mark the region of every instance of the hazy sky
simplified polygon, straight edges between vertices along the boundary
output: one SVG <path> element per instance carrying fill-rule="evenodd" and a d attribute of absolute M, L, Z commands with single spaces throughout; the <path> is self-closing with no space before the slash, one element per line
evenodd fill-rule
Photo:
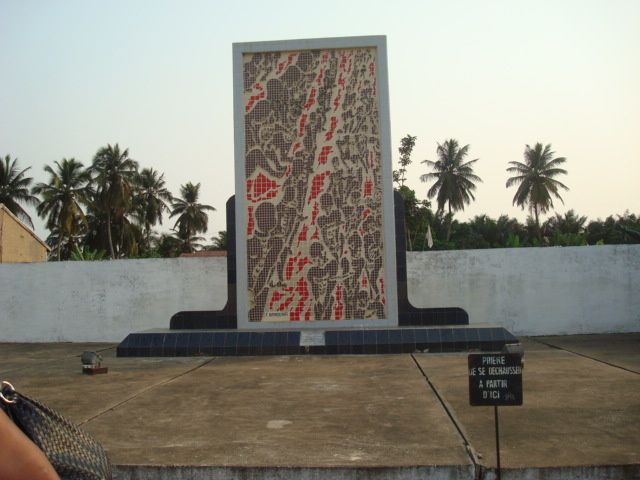
<path fill-rule="evenodd" d="M 112 142 L 126 147 L 142 167 L 153 167 L 164 172 L 169 187 L 175 195 L 186 181 L 202 182 L 203 201 L 219 209 L 211 214 L 208 237 L 225 228 L 224 205 L 234 186 L 231 44 L 235 42 L 359 35 L 387 35 L 392 137 L 395 169 L 399 140 L 407 133 L 418 136 L 407 183 L 424 199 L 427 187 L 417 177 L 428 170 L 419 161 L 435 158 L 436 143 L 452 137 L 470 146 L 470 158 L 480 158 L 475 172 L 485 181 L 477 187 L 476 201 L 456 217 L 465 218 L 484 212 L 492 216 L 506 213 L 523 220 L 527 213 L 511 205 L 514 189 L 505 189 L 507 161 L 521 160 L 525 144 L 552 143 L 557 155 L 568 157 L 566 183 L 571 189 L 556 210 L 562 212 L 572 208 L 593 219 L 628 210 L 640 214 L 640 0 L 466 1 L 269 1 L 50 1 L 0 0 L 0 155 L 11 154 L 38 181 L 46 181 L 43 165 L 72 156 L 88 165 L 98 148 Z M 47 234 L 31 208 L 39 235 Z M 165 217 L 164 228 L 174 225 Z"/>

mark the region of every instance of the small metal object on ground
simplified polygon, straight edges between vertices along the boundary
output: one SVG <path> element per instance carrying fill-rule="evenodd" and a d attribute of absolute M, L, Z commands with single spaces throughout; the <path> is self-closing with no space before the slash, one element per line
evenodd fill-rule
<path fill-rule="evenodd" d="M 96 366 L 83 366 L 82 369 L 83 373 L 86 374 L 92 375 L 99 374 L 104 374 L 108 373 L 108 367 Z"/>

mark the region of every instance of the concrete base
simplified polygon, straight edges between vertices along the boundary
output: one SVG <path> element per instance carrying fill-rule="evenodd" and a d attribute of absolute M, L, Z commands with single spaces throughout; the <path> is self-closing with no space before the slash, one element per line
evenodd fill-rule
<path fill-rule="evenodd" d="M 47 404 L 87 430 L 104 446 L 114 465 L 114 480 L 197 480 L 206 478 L 237 480 L 383 480 L 454 479 L 483 480 L 496 479 L 495 442 L 492 408 L 469 406 L 466 353 L 343 356 L 339 355 L 149 358 L 115 358 L 115 345 L 67 344 L 0 344 L 0 378 L 11 382 L 20 391 Z M 640 361 L 640 334 L 520 338 L 525 354 L 524 405 L 500 408 L 502 478 L 518 480 L 603 479 L 618 480 L 640 478 Z M 84 350 L 98 351 L 110 372 L 105 375 L 82 375 L 80 357 Z"/>
<path fill-rule="evenodd" d="M 328 468 L 324 467 L 256 467 L 178 466 L 161 466 L 121 465 L 115 467 L 113 472 L 114 480 L 247 480 L 403 480 L 427 480 L 431 479 L 444 480 L 478 480 L 474 473 L 473 465 L 443 465 L 404 467 L 361 467 L 357 468 L 341 467 Z M 557 477 L 563 479 L 572 477 Z"/>
<path fill-rule="evenodd" d="M 116 465 L 113 471 L 114 480 L 289 480 L 473 480 L 496 480 L 497 472 L 492 469 L 485 469 L 477 465 L 444 465 L 380 468 L 344 468 L 308 467 L 304 468 L 288 467 L 224 467 L 208 466 Z M 627 480 L 640 478 L 640 465 L 595 465 L 587 466 L 540 468 L 533 467 L 501 469 L 501 479 L 508 480 Z"/>

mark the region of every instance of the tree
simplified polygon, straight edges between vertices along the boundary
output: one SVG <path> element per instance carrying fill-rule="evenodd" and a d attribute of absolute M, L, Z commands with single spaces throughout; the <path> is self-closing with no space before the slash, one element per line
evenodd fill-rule
<path fill-rule="evenodd" d="M 497 247 L 508 248 L 519 247 L 526 239 L 526 227 L 519 223 L 516 218 L 511 218 L 503 214 L 496 220 L 497 236 Z"/>
<path fill-rule="evenodd" d="M 208 226 L 208 218 L 207 211 L 215 211 L 214 207 L 207 205 L 198 203 L 200 183 L 195 185 L 190 182 L 180 187 L 181 198 L 174 198 L 174 202 L 172 205 L 172 211 L 170 217 L 179 216 L 173 228 L 177 230 L 178 236 L 183 242 L 184 248 L 188 252 L 192 251 L 194 246 L 192 242 L 197 233 L 206 233 Z"/>
<path fill-rule="evenodd" d="M 42 196 L 42 201 L 37 208 L 38 215 L 43 218 L 47 217 L 47 227 L 52 233 L 56 231 L 57 239 L 56 249 L 58 262 L 61 260 L 61 247 L 65 239 L 69 252 L 73 251 L 74 239 L 86 224 L 86 219 L 81 205 L 88 204 L 88 184 L 91 175 L 83 167 L 82 163 L 75 160 L 63 158 L 61 162 L 55 161 L 55 171 L 49 164 L 43 168 L 50 176 L 49 183 L 39 183 L 32 189 L 34 193 Z"/>
<path fill-rule="evenodd" d="M 70 255 L 70 260 L 75 261 L 97 261 L 105 259 L 106 253 L 104 250 L 93 250 L 85 246 L 81 249 L 76 245 L 74 245 L 74 248 Z"/>
<path fill-rule="evenodd" d="M 204 246 L 202 242 L 206 239 L 201 236 L 194 235 L 194 236 L 187 237 L 179 232 L 178 232 L 177 236 L 179 243 L 179 253 L 193 253 L 191 252 L 202 250 Z"/>
<path fill-rule="evenodd" d="M 399 184 L 402 188 L 404 185 L 406 178 L 406 167 L 412 162 L 410 157 L 415 144 L 417 137 L 408 134 L 401 139 L 401 145 L 399 148 L 400 157 L 399 161 L 401 169 L 393 172 L 394 182 Z"/>
<path fill-rule="evenodd" d="M 228 239 L 227 230 L 222 230 L 224 231 L 219 231 L 217 236 L 211 237 L 212 245 L 207 249 L 212 250 L 228 250 Z"/>
<path fill-rule="evenodd" d="M 617 225 L 621 231 L 624 232 L 625 235 L 630 237 L 632 241 L 636 243 L 640 242 L 640 230 L 629 227 L 622 224 Z"/>
<path fill-rule="evenodd" d="M 114 225 L 118 226 L 120 235 L 118 245 L 122 244 L 122 237 L 125 231 L 125 217 L 132 205 L 133 182 L 137 171 L 137 162 L 129 157 L 128 149 L 121 151 L 119 145 L 115 144 L 114 146 L 108 145 L 99 149 L 94 158 L 91 170 L 96 176 L 94 180 L 97 188 L 95 205 L 105 213 L 109 249 L 112 260 L 116 258 L 116 252 L 113 239 L 113 229 Z"/>
<path fill-rule="evenodd" d="M 154 247 L 156 251 L 160 254 L 160 256 L 165 258 L 170 257 L 176 257 L 180 255 L 181 251 L 181 240 L 175 236 L 170 234 L 162 234 L 153 242 L 155 243 Z"/>
<path fill-rule="evenodd" d="M 172 202 L 173 196 L 165 186 L 164 175 L 151 168 L 144 168 L 135 177 L 136 191 L 134 201 L 136 213 L 141 225 L 143 226 L 145 246 L 149 250 L 150 244 L 151 227 L 157 223 L 162 224 L 162 213 L 170 210 L 166 202 Z"/>
<path fill-rule="evenodd" d="M 481 178 L 473 173 L 473 165 L 478 159 L 471 160 L 467 162 L 463 162 L 469 150 L 469 145 L 460 148 L 457 140 L 450 139 L 437 146 L 438 161 L 425 160 L 421 162 L 433 168 L 434 171 L 420 176 L 422 182 L 436 181 L 427 192 L 428 198 L 437 197 L 438 212 L 443 213 L 445 205 L 448 205 L 448 224 L 446 238 L 447 243 L 451 235 L 451 225 L 454 211 L 464 210 L 464 206 L 475 200 L 473 192 L 476 188 L 475 182 L 482 182 Z"/>
<path fill-rule="evenodd" d="M 402 196 L 404 208 L 406 247 L 408 251 L 417 250 L 424 250 L 427 243 L 426 235 L 429 227 L 433 228 L 435 217 L 434 213 L 430 210 L 430 203 L 426 200 L 418 200 L 415 191 L 404 185 L 395 190 Z"/>
<path fill-rule="evenodd" d="M 112 237 L 114 242 L 113 246 L 115 251 L 116 257 L 134 257 L 140 254 L 139 246 L 143 241 L 143 234 L 141 228 L 129 219 L 127 215 L 123 215 L 119 220 L 111 222 Z M 88 207 L 86 216 L 88 225 L 87 232 L 83 239 L 83 245 L 91 249 L 109 252 L 110 248 L 108 234 L 108 229 L 107 214 L 102 207 L 95 202 L 91 202 Z"/>
<path fill-rule="evenodd" d="M 589 222 L 585 229 L 585 233 L 588 244 L 592 245 L 599 244 L 619 244 L 640 243 L 640 239 L 634 233 L 640 231 L 640 217 L 627 211 L 622 215 L 616 215 L 617 219 L 612 215 L 608 216 L 604 221 L 599 219 Z"/>
<path fill-rule="evenodd" d="M 33 229 L 34 227 L 31 218 L 20 203 L 36 206 L 38 203 L 38 199 L 30 193 L 29 187 L 33 180 L 31 177 L 24 176 L 31 166 L 19 171 L 18 164 L 18 159 L 11 159 L 10 155 L 6 155 L 4 161 L 0 160 L 0 203 L 4 204 L 14 215 L 26 223 Z"/>
<path fill-rule="evenodd" d="M 553 158 L 555 154 L 551 149 L 551 143 L 544 146 L 539 142 L 532 148 L 526 144 L 524 155 L 524 163 L 515 161 L 509 162 L 510 167 L 505 171 L 517 174 L 506 181 L 507 188 L 518 184 L 518 188 L 513 199 L 513 204 L 524 208 L 527 204 L 529 209 L 534 215 L 537 231 L 538 240 L 542 242 L 542 235 L 540 226 L 539 215 L 548 212 L 553 206 L 552 195 L 564 203 L 559 193 L 559 189 L 569 190 L 567 186 L 554 178 L 559 175 L 568 173 L 559 166 L 566 162 L 566 158 L 562 157 Z"/>
<path fill-rule="evenodd" d="M 563 215 L 557 213 L 546 221 L 543 229 L 551 233 L 557 232 L 563 234 L 578 234 L 583 233 L 587 222 L 587 217 L 578 215 L 572 208 Z"/>

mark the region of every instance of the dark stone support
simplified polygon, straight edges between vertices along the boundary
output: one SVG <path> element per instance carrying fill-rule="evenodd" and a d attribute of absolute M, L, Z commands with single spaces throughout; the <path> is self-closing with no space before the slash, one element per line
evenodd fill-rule
<path fill-rule="evenodd" d="M 406 251 L 406 236 L 404 202 L 402 197 L 399 193 L 394 191 L 394 202 L 396 249 L 397 295 L 398 304 L 399 326 L 428 326 L 451 325 L 469 325 L 469 319 L 466 311 L 458 307 L 434 308 L 416 308 L 409 302 L 408 293 Z"/>
<path fill-rule="evenodd" d="M 170 320 L 170 329 L 237 329 L 237 310 L 236 301 L 237 297 L 236 276 L 236 253 L 235 244 L 236 240 L 235 225 L 235 196 L 231 196 L 226 204 L 227 252 L 227 301 L 223 309 L 218 311 L 182 311 L 173 315 Z"/>

